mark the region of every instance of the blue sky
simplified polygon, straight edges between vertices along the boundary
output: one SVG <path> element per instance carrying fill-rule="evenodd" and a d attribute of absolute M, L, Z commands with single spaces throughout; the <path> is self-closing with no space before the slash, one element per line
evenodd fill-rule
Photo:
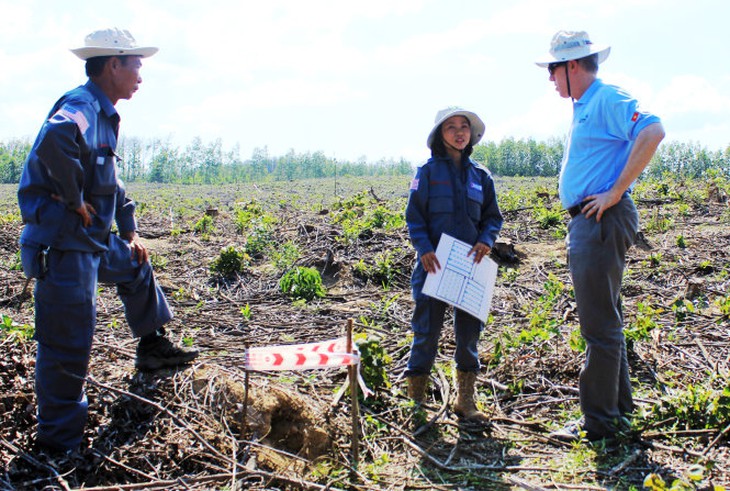
<path fill-rule="evenodd" d="M 608 1 L 540 0 L 370 0 L 363 2 L 340 0 L 230 0 L 82 1 L 0 0 L 0 14 L 6 21 L 0 35 L 0 140 L 35 136 L 50 106 L 63 92 L 84 82 L 83 63 L 67 50 L 82 45 L 84 36 L 95 29 L 114 26 L 129 29 L 141 45 L 160 46 L 159 54 L 143 61 L 141 90 L 129 101 L 119 101 L 123 135 L 167 139 L 181 147 L 199 136 L 205 143 L 221 138 L 224 149 L 239 148 L 242 159 L 250 157 L 254 148 L 267 146 L 270 155 L 321 151 L 332 158 L 352 160 L 406 159 L 416 163 L 428 157 L 425 141 L 439 108 L 456 105 L 476 111 L 487 124 L 485 139 L 498 142 L 504 138 L 562 138 L 570 122 L 571 103 L 557 96 L 546 70 L 534 66 L 534 60 L 547 51 L 552 34 L 559 29 L 586 30 L 595 43 L 610 44 L 613 51 L 598 73 L 604 81 L 621 85 L 664 120 L 668 141 L 695 142 L 713 151 L 730 146 L 730 64 L 727 53 L 730 42 L 730 2 L 722 0 L 616 0 Z"/>

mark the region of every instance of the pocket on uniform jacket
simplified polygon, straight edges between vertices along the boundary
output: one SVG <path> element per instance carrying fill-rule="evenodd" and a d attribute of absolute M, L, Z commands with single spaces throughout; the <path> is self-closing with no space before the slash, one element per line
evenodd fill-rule
<path fill-rule="evenodd" d="M 429 209 L 430 213 L 452 213 L 454 210 L 453 201 L 452 197 L 431 197 L 429 200 Z"/>
<path fill-rule="evenodd" d="M 45 268 L 41 260 L 41 248 L 39 247 L 25 245 L 21 245 L 20 253 L 22 268 L 27 279 L 36 278 L 42 278 L 45 274 Z"/>
<path fill-rule="evenodd" d="M 481 203 L 475 201 L 471 199 L 467 199 L 467 213 L 471 219 L 478 222 L 481 218 Z"/>
<path fill-rule="evenodd" d="M 117 188 L 116 165 L 116 158 L 113 156 L 97 156 L 94 167 L 94 175 L 92 183 L 91 192 L 94 195 L 110 195 L 115 193 Z"/>

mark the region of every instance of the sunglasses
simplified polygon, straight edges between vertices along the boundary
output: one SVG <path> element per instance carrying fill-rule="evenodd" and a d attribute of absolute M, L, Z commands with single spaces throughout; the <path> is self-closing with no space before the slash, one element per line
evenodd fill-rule
<path fill-rule="evenodd" d="M 563 66 L 567 64 L 567 62 L 553 62 L 555 63 L 550 63 L 547 68 L 548 68 L 549 74 L 552 76 L 557 68 L 561 66 Z"/>

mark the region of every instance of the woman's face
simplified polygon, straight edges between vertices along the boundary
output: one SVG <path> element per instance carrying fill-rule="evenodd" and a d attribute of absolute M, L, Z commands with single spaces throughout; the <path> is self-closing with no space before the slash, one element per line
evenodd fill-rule
<path fill-rule="evenodd" d="M 446 146 L 461 151 L 465 149 L 469 143 L 471 138 L 471 130 L 469 120 L 463 116 L 452 116 L 442 123 L 441 130 L 442 137 Z"/>

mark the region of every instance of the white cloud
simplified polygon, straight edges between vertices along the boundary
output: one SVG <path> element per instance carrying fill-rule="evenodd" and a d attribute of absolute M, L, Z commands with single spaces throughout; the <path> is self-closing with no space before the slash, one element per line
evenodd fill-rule
<path fill-rule="evenodd" d="M 497 142 L 505 138 L 512 137 L 519 139 L 525 139 L 532 138 L 536 140 L 544 140 L 555 137 L 561 137 L 568 132 L 572 118 L 572 105 L 570 101 L 559 96 L 552 85 L 548 85 L 544 90 L 525 110 L 514 114 L 497 121 L 488 134 L 488 139 Z"/>
<path fill-rule="evenodd" d="M 656 97 L 656 101 L 661 112 L 669 116 L 675 116 L 687 113 L 697 113 L 704 112 L 716 114 L 730 114 L 730 84 L 727 78 L 723 80 L 709 80 L 703 77 L 695 75 L 684 75 L 674 77 L 659 91 Z"/>
<path fill-rule="evenodd" d="M 720 25 L 730 6 L 702 0 L 686 5 L 678 0 L 518 0 L 513 2 L 472 0 L 448 3 L 438 0 L 372 0 L 368 2 L 269 0 L 265 2 L 221 0 L 96 1 L 69 0 L 65 2 L 0 0 L 0 11 L 14 19 L 0 33 L 0 112 L 13 116 L 0 121 L 0 140 L 34 133 L 56 97 L 83 81 L 83 64 L 67 51 L 93 29 L 114 25 L 130 29 L 140 43 L 160 46 L 160 54 L 144 62 L 142 88 L 132 101 L 120 103 L 124 132 L 149 138 L 177 134 L 184 145 L 192 136 L 242 143 L 242 153 L 255 146 L 336 153 L 338 158 L 354 159 L 365 153 L 372 159 L 406 157 L 418 161 L 428 154 L 424 142 L 436 109 L 457 103 L 478 111 L 487 124 L 487 139 L 498 141 L 506 137 L 543 139 L 566 134 L 570 121 L 570 103 L 555 94 L 544 70 L 540 74 L 531 62 L 548 48 L 550 36 L 558 29 L 586 29 L 597 42 L 615 43 L 616 59 L 600 70 L 606 81 L 626 88 L 647 108 L 662 116 L 670 137 L 693 137 L 713 146 L 715 141 L 726 142 L 730 120 L 730 71 L 720 61 L 729 40 L 724 30 L 700 29 L 683 41 L 716 51 L 710 63 L 667 63 L 680 40 L 672 27 L 684 25 L 696 12 L 713 11 L 706 23 Z M 643 54 L 636 48 L 644 32 L 656 52 Z M 285 120 L 287 132 L 259 127 Z M 638 30 L 630 19 L 647 14 Z"/>

